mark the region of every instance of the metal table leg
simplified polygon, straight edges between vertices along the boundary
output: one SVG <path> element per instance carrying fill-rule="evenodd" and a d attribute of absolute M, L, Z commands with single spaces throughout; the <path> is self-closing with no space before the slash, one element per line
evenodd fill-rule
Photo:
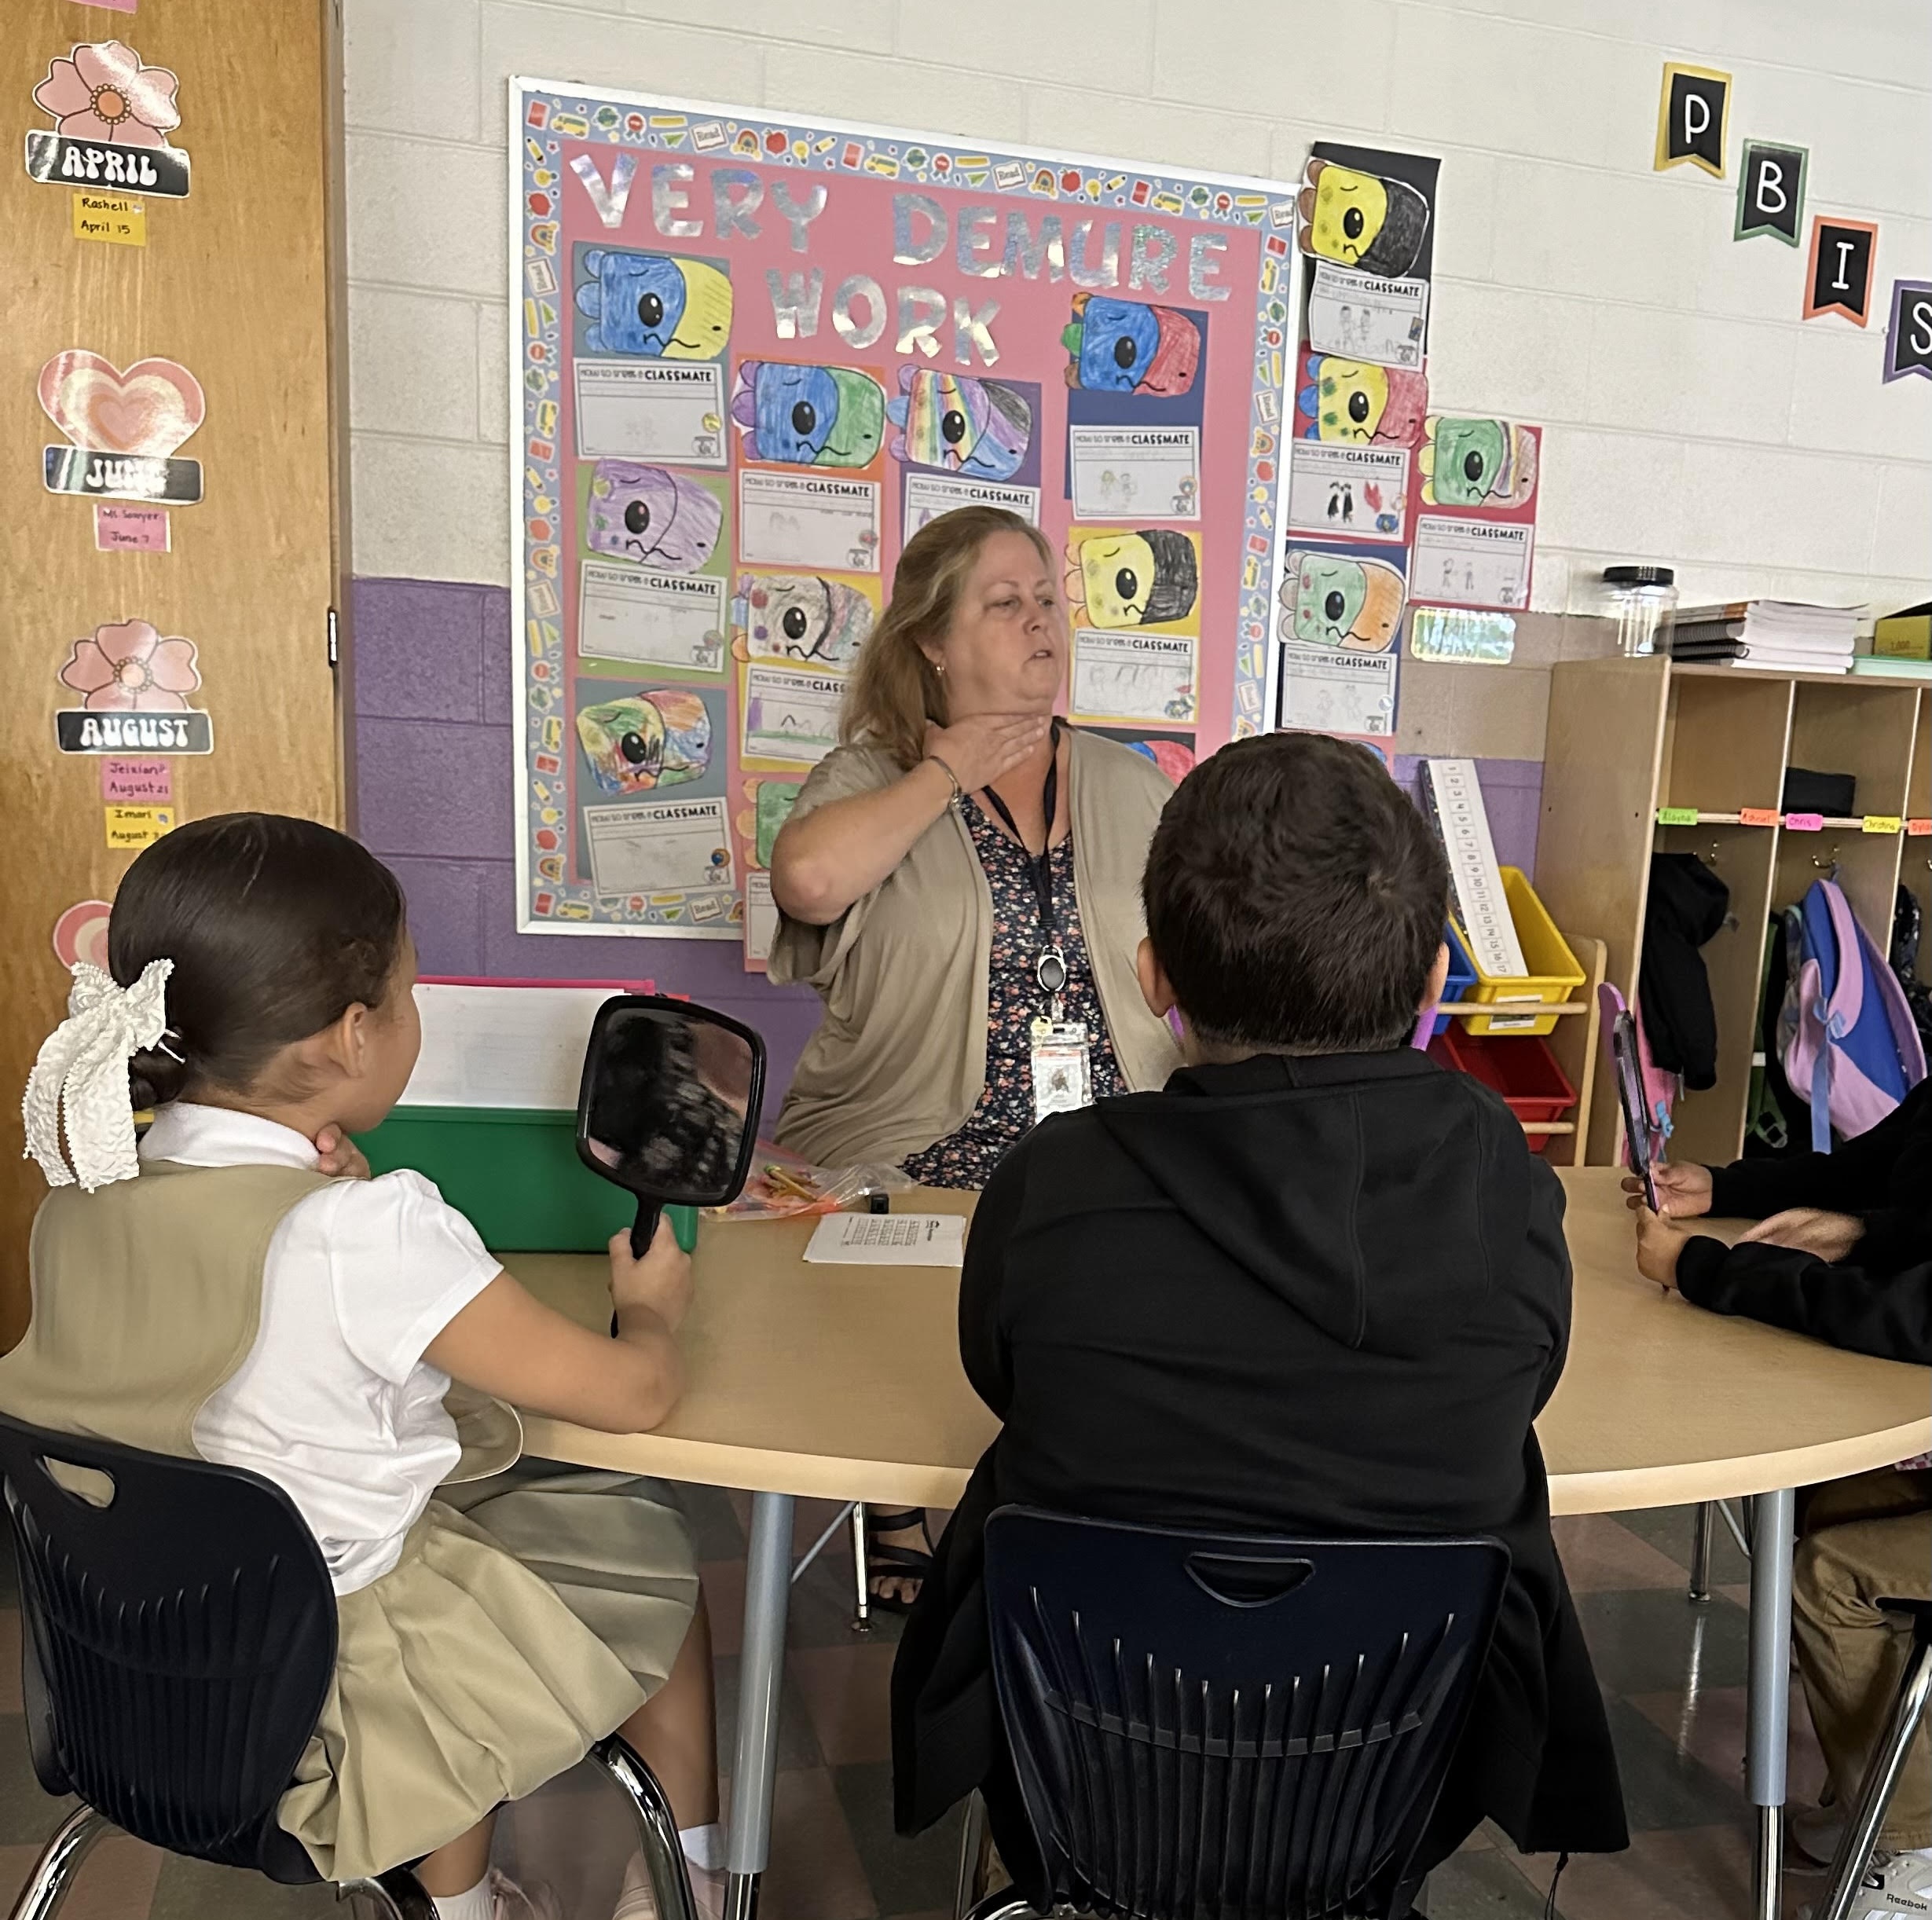
<path fill-rule="evenodd" d="M 790 1581 L 790 1554 L 794 1502 L 790 1495 L 755 1493 L 746 1570 L 739 1701 L 735 1740 L 731 1805 L 727 1850 L 726 1920 L 755 1920 L 762 1874 L 768 1863 L 776 1764 L 780 1695 Z"/>
<path fill-rule="evenodd" d="M 862 1503 L 854 1503 L 849 1511 L 855 1584 L 855 1610 L 852 1625 L 853 1632 L 864 1635 L 871 1631 L 871 1603 L 866 1506 Z"/>
<path fill-rule="evenodd" d="M 1747 1747 L 1747 1796 L 1758 1812 L 1753 1914 L 1755 1920 L 1779 1920 L 1783 1860 L 1783 1808 L 1785 1799 L 1790 1683 L 1791 1591 L 1795 1495 L 1791 1489 L 1758 1495 L 1754 1504 L 1753 1552 L 1751 1561 Z"/>
<path fill-rule="evenodd" d="M 1712 1539 L 1715 1517 L 1714 1503 L 1705 1502 L 1696 1508 L 1688 1595 L 1693 1603 L 1704 1603 L 1710 1599 L 1710 1576 Z"/>

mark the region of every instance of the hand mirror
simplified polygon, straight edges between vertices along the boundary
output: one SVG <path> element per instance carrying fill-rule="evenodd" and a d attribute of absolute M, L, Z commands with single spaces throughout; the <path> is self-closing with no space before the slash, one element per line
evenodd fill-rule
<path fill-rule="evenodd" d="M 596 1013 L 587 1050 L 579 1101 L 576 1141 L 579 1157 L 592 1171 L 636 1195 L 639 1204 L 631 1248 L 640 1259 L 649 1247 L 664 1204 L 713 1207 L 735 1199 L 743 1186 L 756 1147 L 765 1069 L 764 1043 L 753 1030 L 724 1015 L 687 1002 L 655 995 L 624 995 L 607 1001 Z"/>

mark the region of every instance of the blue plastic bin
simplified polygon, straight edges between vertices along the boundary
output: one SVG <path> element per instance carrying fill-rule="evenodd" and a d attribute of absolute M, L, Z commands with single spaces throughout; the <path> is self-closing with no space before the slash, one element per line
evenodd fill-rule
<path fill-rule="evenodd" d="M 1453 925 L 1445 925 L 1445 939 L 1450 950 L 1450 964 L 1442 998 L 1444 1003 L 1460 1001 L 1476 983 L 1476 972 L 1463 947 Z M 1434 1035 L 1440 1035 L 1448 1029 L 1454 1017 L 1445 1013 L 1438 1014 L 1433 1029 Z"/>

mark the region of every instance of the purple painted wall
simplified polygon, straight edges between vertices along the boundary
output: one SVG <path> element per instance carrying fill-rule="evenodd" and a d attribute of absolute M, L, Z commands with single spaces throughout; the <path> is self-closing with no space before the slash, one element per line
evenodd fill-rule
<path fill-rule="evenodd" d="M 423 971 L 458 976 L 654 980 L 661 989 L 687 994 L 757 1026 L 770 1047 L 773 1108 L 817 1019 L 817 998 L 807 989 L 778 987 L 743 971 L 739 947 L 728 942 L 517 935 L 515 927 L 511 698 L 508 592 L 483 586 L 374 578 L 354 583 L 353 713 L 357 833 L 397 873 L 406 891 Z M 1542 779 L 1541 762 L 1487 760 L 1479 768 L 1500 861 L 1533 872 Z M 1417 761 L 1399 757 L 1396 775 L 1413 790 Z"/>

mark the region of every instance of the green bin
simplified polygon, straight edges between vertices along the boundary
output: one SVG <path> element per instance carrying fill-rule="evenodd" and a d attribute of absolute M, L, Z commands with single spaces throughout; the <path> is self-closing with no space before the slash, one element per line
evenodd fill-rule
<path fill-rule="evenodd" d="M 638 1204 L 629 1193 L 592 1173 L 576 1156 L 574 1111 L 470 1108 L 401 1105 L 357 1141 L 376 1175 L 404 1168 L 416 1171 L 434 1183 L 446 1201 L 465 1215 L 493 1251 L 599 1252 L 612 1236 L 633 1224 Z M 694 1209 L 667 1207 L 679 1243 L 688 1251 L 695 1244 L 697 1221 Z"/>

